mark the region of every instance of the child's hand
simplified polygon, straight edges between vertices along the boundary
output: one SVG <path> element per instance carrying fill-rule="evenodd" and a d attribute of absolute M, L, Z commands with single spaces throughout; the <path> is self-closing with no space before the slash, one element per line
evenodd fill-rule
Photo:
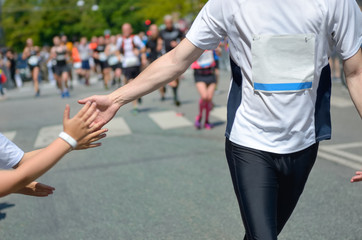
<path fill-rule="evenodd" d="M 77 148 L 76 146 L 75 150 L 80 150 L 84 149 L 93 148 L 101 146 L 101 143 L 93 143 L 107 136 L 106 135 L 105 132 L 109 131 L 107 130 L 109 129 L 102 129 L 97 131 L 96 131 L 87 135 L 79 141 L 78 140 Z M 93 126 L 97 129 L 99 127 L 95 126 Z"/>
<path fill-rule="evenodd" d="M 362 181 L 362 171 L 357 171 L 355 176 L 352 177 L 351 182 L 357 182 Z"/>
<path fill-rule="evenodd" d="M 63 123 L 64 132 L 71 136 L 73 138 L 78 142 L 79 141 L 84 137 L 89 134 L 92 133 L 100 127 L 95 124 L 92 124 L 93 122 L 96 118 L 99 112 L 100 111 L 96 109 L 96 103 L 93 103 L 87 102 L 83 108 L 71 119 L 69 117 L 70 112 L 70 108 L 67 104 L 64 112 Z"/>
<path fill-rule="evenodd" d="M 51 194 L 53 194 L 54 188 L 50 186 L 36 182 L 32 182 L 23 188 L 17 191 L 16 193 L 32 196 L 39 197 L 45 197 Z"/>

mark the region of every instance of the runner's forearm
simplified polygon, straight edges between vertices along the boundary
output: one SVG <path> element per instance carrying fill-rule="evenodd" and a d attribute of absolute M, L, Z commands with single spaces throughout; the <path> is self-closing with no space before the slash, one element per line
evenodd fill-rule
<path fill-rule="evenodd" d="M 361 118 L 362 118 L 362 55 L 361 48 L 354 56 L 344 62 L 344 69 L 349 92 L 357 110 L 358 111 Z"/>
<path fill-rule="evenodd" d="M 347 79 L 348 86 L 351 97 L 360 116 L 362 119 L 362 72 L 357 76 L 356 76 L 353 78 Z"/>
<path fill-rule="evenodd" d="M 153 63 L 146 69 L 133 81 L 121 88 L 111 93 L 110 97 L 114 104 L 118 105 L 119 107 L 157 89 L 173 80 L 183 73 L 190 65 L 194 61 L 202 54 L 203 50 L 196 47 L 186 39 L 176 48 L 160 58 Z"/>

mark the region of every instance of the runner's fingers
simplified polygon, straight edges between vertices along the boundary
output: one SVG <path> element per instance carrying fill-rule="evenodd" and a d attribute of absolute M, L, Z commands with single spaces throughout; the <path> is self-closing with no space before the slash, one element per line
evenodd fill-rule
<path fill-rule="evenodd" d="M 88 120 L 96 111 L 95 112 L 96 108 L 96 104 L 97 103 L 93 102 L 81 118 L 85 121 L 89 121 Z M 91 123 L 87 123 L 88 126 Z"/>
<path fill-rule="evenodd" d="M 77 116 L 80 118 L 82 118 L 84 115 L 89 109 L 91 105 L 91 102 L 86 102 L 86 103 L 83 107 L 78 113 Z"/>
<path fill-rule="evenodd" d="M 87 125 L 90 130 L 92 128 L 90 127 L 91 125 L 94 121 L 98 115 L 100 111 L 97 109 L 97 110 L 93 112 L 91 116 L 87 119 L 86 124 Z"/>
<path fill-rule="evenodd" d="M 63 122 L 69 119 L 70 112 L 70 108 L 68 104 L 66 104 L 66 105 L 63 116 Z"/>

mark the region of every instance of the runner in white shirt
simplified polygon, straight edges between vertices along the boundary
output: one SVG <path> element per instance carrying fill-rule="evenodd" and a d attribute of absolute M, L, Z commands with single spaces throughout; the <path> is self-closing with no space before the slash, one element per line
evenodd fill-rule
<path fill-rule="evenodd" d="M 141 65 L 146 65 L 147 63 L 146 52 L 146 48 L 144 44 L 138 35 L 132 35 L 133 31 L 132 26 L 128 23 L 122 24 L 122 37 L 118 38 L 117 43 L 117 47 L 122 55 L 123 55 L 122 64 L 123 69 L 123 73 L 125 77 L 125 84 L 127 84 L 139 75 L 141 71 Z M 133 101 L 133 113 L 138 113 L 137 102 L 141 102 L 141 98 L 136 99 L 138 100 Z"/>
<path fill-rule="evenodd" d="M 122 57 L 116 44 L 117 40 L 117 36 L 110 36 L 110 41 L 105 50 L 108 60 L 108 64 L 111 68 L 113 72 L 113 76 L 112 85 L 113 87 L 117 82 L 119 87 L 121 86 L 122 64 L 121 60 L 123 58 Z"/>
<path fill-rule="evenodd" d="M 210 0 L 201 11 L 184 40 L 174 50 L 155 61 L 131 83 L 106 96 L 92 96 L 79 102 L 95 101 L 102 112 L 96 121 L 105 123 L 111 120 L 120 107 L 136 98 L 154 90 L 178 76 L 207 49 L 214 49 L 225 36 L 229 39 L 232 70 L 228 103 L 226 138 L 226 154 L 246 233 L 245 239 L 275 240 L 292 213 L 302 192 L 310 171 L 315 161 L 319 142 L 331 137 L 330 113 L 329 115 L 331 79 L 328 58 L 334 45 L 344 61 L 344 69 L 351 98 L 362 118 L 362 54 L 360 48 L 362 41 L 362 18 L 360 10 L 355 0 L 308 0 L 302 1 L 288 0 L 284 1 L 270 0 L 232 0 L 228 1 Z"/>

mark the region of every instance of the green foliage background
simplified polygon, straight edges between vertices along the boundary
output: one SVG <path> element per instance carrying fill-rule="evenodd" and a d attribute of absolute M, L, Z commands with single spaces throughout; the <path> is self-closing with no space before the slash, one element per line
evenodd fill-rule
<path fill-rule="evenodd" d="M 135 32 L 145 31 L 144 21 L 149 18 L 155 23 L 161 24 L 164 15 L 177 12 L 181 18 L 187 16 L 193 18 L 207 0 L 119 0 L 84 0 L 85 4 L 83 7 L 77 7 L 77 0 L 5 0 L 3 5 L 2 22 L 6 37 L 6 45 L 21 51 L 27 38 L 31 37 L 36 45 L 42 45 L 46 44 L 51 45 L 53 36 L 61 34 L 65 34 L 70 38 L 74 37 L 85 36 L 90 37 L 94 35 L 102 35 L 106 29 L 110 29 L 113 35 L 121 32 L 121 27 L 124 22 L 129 22 L 133 25 Z M 93 4 L 98 4 L 100 10 L 96 11 L 90 10 Z"/>

